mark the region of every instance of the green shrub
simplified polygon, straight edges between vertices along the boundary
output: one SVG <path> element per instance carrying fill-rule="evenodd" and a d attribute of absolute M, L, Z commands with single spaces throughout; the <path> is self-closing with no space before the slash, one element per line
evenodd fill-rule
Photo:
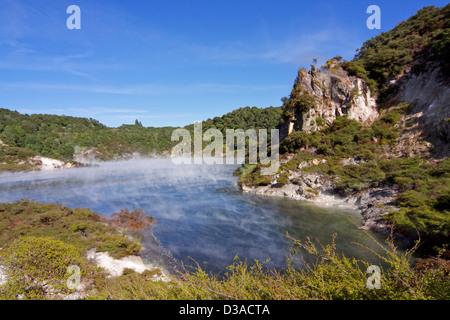
<path fill-rule="evenodd" d="M 288 177 L 285 175 L 283 175 L 277 178 L 277 182 L 278 186 L 283 186 L 290 182 L 289 181 Z"/>
<path fill-rule="evenodd" d="M 131 255 L 136 255 L 140 253 L 142 249 L 142 245 L 140 243 L 131 240 L 125 237 L 118 237 L 106 235 L 102 237 L 101 236 L 102 242 L 97 248 L 97 252 L 107 252 L 114 258 L 119 259 L 126 256 Z"/>
<path fill-rule="evenodd" d="M 427 300 L 432 299 L 443 300 L 450 299 L 449 272 L 444 263 L 432 268 L 415 269 L 412 265 L 413 250 L 402 253 L 398 252 L 392 241 L 387 241 L 387 246 L 380 244 L 381 252 L 370 249 L 380 264 L 380 289 L 369 289 L 367 285 L 368 276 L 366 272 L 369 262 L 346 257 L 338 253 L 333 236 L 331 244 L 325 245 L 317 245 L 308 238 L 305 242 L 286 236 L 293 241 L 292 251 L 287 260 L 286 268 L 281 271 L 268 268 L 265 264 L 256 260 L 252 265 L 236 256 L 234 262 L 220 278 L 212 274 L 208 274 L 198 266 L 191 272 L 186 272 L 169 282 L 161 282 L 145 281 L 145 276 L 134 273 L 126 276 L 107 279 L 105 286 L 99 296 L 103 299 L 127 299 L 198 300 L 345 300 Z M 299 270 L 292 262 L 294 257 L 299 253 L 313 257 L 316 263 L 307 264 Z"/>
<path fill-rule="evenodd" d="M 374 80 L 369 78 L 370 74 L 367 70 L 366 71 L 362 65 L 354 61 L 344 61 L 342 64 L 342 68 L 347 71 L 350 75 L 358 77 L 364 80 L 368 86 L 373 96 L 377 93 L 378 89 L 378 83 Z"/>
<path fill-rule="evenodd" d="M 310 143 L 310 134 L 302 131 L 294 131 L 282 142 L 280 147 L 280 151 L 282 154 L 287 153 L 293 153 L 303 148 L 308 148 L 308 147 Z"/>
<path fill-rule="evenodd" d="M 67 268 L 72 265 L 80 267 L 81 271 L 85 273 L 85 261 L 78 250 L 73 246 L 51 238 L 42 238 L 29 236 L 19 238 L 11 243 L 8 247 L 0 251 L 0 261 L 6 272 L 7 282 L 5 286 L 1 289 L 4 298 L 39 299 L 47 298 L 50 293 L 67 293 L 69 290 L 66 283 L 70 274 L 67 273 Z"/>
<path fill-rule="evenodd" d="M 336 173 L 339 178 L 336 182 L 336 187 L 345 193 L 360 190 L 378 186 L 385 178 L 385 174 L 374 160 L 370 162 L 357 165 L 349 165 L 338 169 Z"/>
<path fill-rule="evenodd" d="M 247 171 L 247 172 L 240 175 L 238 183 L 242 185 L 251 186 L 265 186 L 270 185 L 272 180 L 271 176 L 265 175 L 261 175 L 261 164 L 257 164 L 251 171 Z"/>
<path fill-rule="evenodd" d="M 320 127 L 325 125 L 325 121 L 324 118 L 320 117 L 316 117 L 316 120 L 315 118 L 317 126 L 319 126 Z"/>
<path fill-rule="evenodd" d="M 301 152 L 294 155 L 290 160 L 286 162 L 281 164 L 280 169 L 280 171 L 293 171 L 297 170 L 298 165 L 303 162 L 314 159 L 315 157 L 313 154 L 305 152 Z"/>
<path fill-rule="evenodd" d="M 26 200 L 8 204 L 0 204 L 0 211 L 3 223 L 8 226 L 0 235 L 0 247 L 4 246 L 24 234 L 37 237 L 51 237 L 56 240 L 71 244 L 81 252 L 94 248 L 99 247 L 116 257 L 121 257 L 139 252 L 140 246 L 138 239 L 134 240 L 128 239 L 126 235 L 120 233 L 117 228 L 110 225 L 107 219 L 101 217 L 99 213 L 83 208 L 70 209 L 57 204 L 44 204 Z"/>
<path fill-rule="evenodd" d="M 377 36 L 365 42 L 353 60 L 347 67 L 349 71 L 363 76 L 367 76 L 378 83 L 379 89 L 383 89 L 387 87 L 388 80 L 394 78 L 406 69 L 412 63 L 419 52 L 425 53 L 428 49 L 432 49 L 436 54 L 438 60 L 448 61 L 449 36 L 448 27 L 448 14 L 450 6 L 447 5 L 442 8 L 438 8 L 434 6 L 427 6 L 420 10 L 413 16 L 407 20 L 400 23 L 390 31 L 384 32 Z"/>

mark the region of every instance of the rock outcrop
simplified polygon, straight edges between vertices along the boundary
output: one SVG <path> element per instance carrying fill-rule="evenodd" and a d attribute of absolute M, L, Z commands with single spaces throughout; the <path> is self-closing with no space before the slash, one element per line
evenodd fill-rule
<path fill-rule="evenodd" d="M 331 62 L 317 71 L 313 70 L 309 71 L 303 68 L 300 69 L 289 100 L 294 101 L 303 95 L 309 95 L 313 97 L 314 101 L 314 106 L 306 110 L 292 103 L 287 107 L 290 116 L 285 119 L 280 129 L 280 134 L 282 139 L 288 135 L 294 130 L 310 132 L 318 130 L 321 126 L 317 119 L 320 118 L 323 124 L 331 124 L 337 117 L 345 115 L 362 123 L 369 125 L 378 118 L 379 114 L 377 110 L 376 97 L 371 92 L 370 88 L 362 79 L 355 76 L 351 76 L 338 65 L 337 62 Z"/>
<path fill-rule="evenodd" d="M 435 162 L 449 156 L 450 128 L 450 80 L 446 76 L 441 63 L 423 57 L 409 66 L 395 79 L 391 80 L 381 99 L 372 94 L 368 84 L 362 79 L 348 74 L 341 66 L 339 60 L 332 59 L 320 70 L 316 71 L 314 67 L 309 72 L 305 68 L 300 69 L 289 99 L 284 100 L 284 111 L 280 134 L 282 140 L 294 131 L 314 132 L 331 123 L 338 117 L 346 115 L 366 126 L 370 126 L 384 115 L 402 104 L 408 107 L 395 127 L 399 129 L 395 144 L 385 146 L 383 151 L 385 158 L 409 157 L 418 156 Z M 361 212 L 364 219 L 363 228 L 387 233 L 391 232 L 391 226 L 382 216 L 399 209 L 394 202 L 399 193 L 394 187 L 369 188 L 356 192 L 341 194 L 331 178 L 326 178 L 318 172 L 311 173 L 302 169 L 310 164 L 305 162 L 299 165 L 297 169 L 286 172 L 281 172 L 274 176 L 269 186 L 249 186 L 241 185 L 242 191 L 261 195 L 286 197 L 298 200 L 311 201 L 321 205 L 350 205 Z M 343 159 L 341 166 L 360 164 L 354 159 Z M 276 180 L 283 175 L 287 183 L 281 184 Z"/>
<path fill-rule="evenodd" d="M 403 102 L 409 103 L 409 109 L 404 119 L 405 127 L 400 133 L 393 151 L 395 157 L 406 156 L 412 156 L 431 157 L 437 159 L 441 159 L 450 155 L 448 144 L 450 141 L 450 81 L 446 75 L 441 64 L 435 61 L 419 61 L 412 68 L 403 74 L 398 79 L 391 81 L 390 86 L 391 95 L 386 98 L 386 105 L 394 105 Z"/>
<path fill-rule="evenodd" d="M 310 161 L 301 163 L 298 168 L 301 170 L 289 171 L 288 177 L 289 183 L 284 184 L 280 184 L 276 181 L 280 174 L 274 176 L 271 184 L 264 186 L 254 186 L 240 185 L 242 191 L 248 193 L 265 196 L 283 197 L 303 201 L 311 202 L 321 206 L 337 206 L 350 208 L 359 211 L 362 215 L 364 222 L 360 229 L 373 230 L 383 233 L 389 234 L 392 226 L 382 217 L 389 212 L 398 209 L 394 201 L 398 193 L 396 189 L 388 188 L 372 188 L 345 194 L 340 193 L 333 180 L 318 172 L 302 172 L 301 169 L 307 166 L 316 165 L 321 160 L 315 159 Z M 354 159 L 346 159 L 342 166 L 355 164 Z"/>

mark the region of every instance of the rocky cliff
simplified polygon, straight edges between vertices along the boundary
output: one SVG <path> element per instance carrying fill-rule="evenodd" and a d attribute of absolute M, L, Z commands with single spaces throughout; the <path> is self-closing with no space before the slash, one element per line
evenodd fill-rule
<path fill-rule="evenodd" d="M 348 74 L 340 65 L 338 59 L 332 59 L 324 66 L 319 71 L 313 68 L 309 71 L 303 68 L 300 69 L 289 99 L 284 107 L 285 112 L 283 122 L 280 129 L 282 138 L 286 137 L 294 130 L 309 132 L 316 131 L 323 125 L 330 124 L 338 117 L 345 115 L 362 123 L 366 124 L 370 124 L 378 118 L 379 114 L 377 110 L 376 96 L 371 91 L 366 82 L 362 79 Z M 305 99 L 310 105 L 305 103 Z"/>
<path fill-rule="evenodd" d="M 319 70 L 300 69 L 289 99 L 284 101 L 283 121 L 281 125 L 281 136 L 283 140 L 294 132 L 302 132 L 313 133 L 327 128 L 336 119 L 345 115 L 359 122 L 363 128 L 368 128 L 376 122 L 383 124 L 396 135 L 390 143 L 381 144 L 374 134 L 368 144 L 379 145 L 378 157 L 389 159 L 419 157 L 430 163 L 438 163 L 449 156 L 450 82 L 441 63 L 419 59 L 397 77 L 389 82 L 381 98 L 372 93 L 368 84 L 361 78 L 349 74 L 338 60 L 332 59 Z M 262 195 L 283 197 L 329 205 L 350 205 L 361 212 L 365 222 L 363 228 L 389 233 L 390 225 L 383 217 L 389 213 L 399 209 L 395 201 L 400 192 L 396 185 L 375 184 L 361 189 L 344 192 L 336 186 L 341 177 L 327 175 L 321 170 L 304 170 L 312 166 L 318 167 L 331 159 L 336 154 L 322 155 L 311 147 L 307 151 L 313 154 L 314 159 L 300 163 L 293 169 L 291 165 L 293 154 L 284 154 L 281 158 L 281 168 L 277 174 L 271 177 L 271 183 L 260 186 L 241 184 L 242 191 Z M 340 159 L 339 167 L 345 168 L 370 162 L 355 154 L 352 158 Z M 396 121 L 384 123 L 381 119 L 385 119 L 393 110 L 399 112 Z"/>
<path fill-rule="evenodd" d="M 395 146 L 392 151 L 394 157 L 406 156 L 418 156 L 436 159 L 442 159 L 449 156 L 450 130 L 450 81 L 442 63 L 434 61 L 429 61 L 425 58 L 420 58 L 415 64 L 399 77 L 391 81 L 389 89 L 391 93 L 385 98 L 384 105 L 388 107 L 403 102 L 409 103 L 409 107 L 407 112 L 404 116 L 403 121 L 406 125 L 400 133 Z"/>
<path fill-rule="evenodd" d="M 399 210 L 394 201 L 398 194 L 398 189 L 380 186 L 352 192 L 344 193 L 340 192 L 334 180 L 319 172 L 314 172 L 302 171 L 303 168 L 317 165 L 320 162 L 324 163 L 326 160 L 313 159 L 313 160 L 300 163 L 297 168 L 299 170 L 290 170 L 286 173 L 282 170 L 279 174 L 273 176 L 270 184 L 262 186 L 256 186 L 240 184 L 241 190 L 244 192 L 264 196 L 282 197 L 302 201 L 306 201 L 314 203 L 320 206 L 331 206 L 344 207 L 359 211 L 364 219 L 364 223 L 361 229 L 372 230 L 389 235 L 391 231 L 391 224 L 384 219 L 384 216 L 393 210 Z M 287 174 L 289 183 L 283 184 L 279 184 L 279 179 L 283 174 Z M 345 159 L 342 163 L 343 167 L 356 163 L 354 159 Z M 293 156 L 289 155 L 282 158 L 282 162 L 286 164 Z"/>

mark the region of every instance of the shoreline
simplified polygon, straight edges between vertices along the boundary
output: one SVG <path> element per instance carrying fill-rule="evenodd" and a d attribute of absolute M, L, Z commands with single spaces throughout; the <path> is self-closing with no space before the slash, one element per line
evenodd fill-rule
<path fill-rule="evenodd" d="M 45 157 L 39 155 L 27 158 L 27 164 L 31 166 L 27 168 L 20 167 L 25 163 L 25 160 L 14 164 L 16 166 L 3 170 L 0 169 L 0 174 L 28 173 L 29 172 L 46 172 L 50 171 L 71 169 L 75 168 L 94 167 L 98 166 L 104 163 L 122 161 L 144 160 L 165 159 L 170 159 L 171 157 L 163 154 L 162 155 L 152 156 L 145 156 L 135 155 L 132 157 L 125 156 L 107 160 L 93 160 L 83 161 L 83 159 L 77 159 L 75 155 L 72 160 L 62 160 Z"/>
<path fill-rule="evenodd" d="M 354 210 L 362 216 L 364 223 L 359 229 L 364 230 L 369 230 L 388 235 L 392 235 L 392 224 L 388 223 L 383 217 L 391 210 L 399 210 L 394 202 L 397 192 L 395 189 L 385 188 L 373 188 L 352 193 L 345 196 L 340 196 L 331 185 L 327 187 L 320 186 L 320 191 L 316 189 L 313 193 L 305 193 L 301 186 L 290 183 L 280 186 L 273 185 L 263 186 L 250 186 L 242 185 L 237 183 L 243 193 L 247 193 L 257 195 L 269 197 L 287 198 L 299 201 L 304 201 L 316 205 L 326 207 L 334 206 Z M 398 236 L 403 238 L 400 234 Z"/>

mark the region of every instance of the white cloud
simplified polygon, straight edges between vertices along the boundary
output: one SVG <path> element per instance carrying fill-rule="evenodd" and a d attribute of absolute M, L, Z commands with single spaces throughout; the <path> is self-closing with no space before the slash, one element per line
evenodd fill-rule
<path fill-rule="evenodd" d="M 164 85 L 153 83 L 141 84 L 129 86 L 116 86 L 75 84 L 28 82 L 19 83 L 0 83 L 0 90 L 22 89 L 44 91 L 68 91 L 105 94 L 132 95 L 183 95 L 202 94 L 214 92 L 225 93 L 233 93 L 245 91 L 262 91 L 279 89 L 286 87 L 283 85 L 263 85 L 259 86 L 226 84 L 214 83 L 200 83 Z"/>
<path fill-rule="evenodd" d="M 230 64 L 235 63 L 261 63 L 284 64 L 299 65 L 310 64 L 313 58 L 331 59 L 330 54 L 337 55 L 341 54 L 344 55 L 353 54 L 355 49 L 360 45 L 359 41 L 352 36 L 351 32 L 346 31 L 339 28 L 328 28 L 312 33 L 306 33 L 298 32 L 298 34 L 274 40 L 266 36 L 264 41 L 257 43 L 245 43 L 241 41 L 213 45 L 197 44 L 178 44 L 178 48 L 185 54 L 203 60 L 218 63 Z"/>
<path fill-rule="evenodd" d="M 92 108 L 70 108 L 67 110 L 72 111 L 84 113 L 88 113 L 87 112 L 95 114 L 113 114 L 134 113 L 140 114 L 140 116 L 141 116 L 149 111 L 145 110 L 137 109 L 119 108 L 121 109 L 117 108 L 98 107 L 94 107 Z"/>

